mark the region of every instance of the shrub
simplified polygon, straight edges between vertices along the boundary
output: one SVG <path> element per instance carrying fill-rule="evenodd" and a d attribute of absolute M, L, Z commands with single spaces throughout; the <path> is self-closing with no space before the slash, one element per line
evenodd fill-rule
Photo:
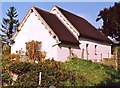
<path fill-rule="evenodd" d="M 4 70 L 8 69 L 11 63 L 11 60 L 7 58 L 4 58 L 6 57 L 2 55 L 1 57 L 2 61 L 1 59 L 2 65 L 2 70 Z"/>
<path fill-rule="evenodd" d="M 35 60 L 40 61 L 44 58 L 46 57 L 46 53 L 41 51 L 41 49 L 42 43 L 37 41 L 32 40 L 32 41 L 26 43 L 26 55 L 30 58 L 32 63 L 36 62 L 35 61 Z"/>
<path fill-rule="evenodd" d="M 11 60 L 7 58 L 4 57 L 4 55 L 1 55 L 1 59 L 0 57 L 1 61 L 0 65 L 1 63 L 2 65 L 2 69 L 1 67 L 2 71 L 2 75 L 1 73 L 2 80 L 2 85 L 5 86 L 3 84 L 6 83 L 4 84 L 11 85 L 12 81 L 11 75 L 10 75 L 9 71 L 9 67 L 11 64 Z"/>
<path fill-rule="evenodd" d="M 31 87 L 34 86 L 38 86 L 38 73 L 34 71 L 30 71 L 32 72 L 28 72 L 23 74 L 19 76 L 14 85 L 15 86 L 19 86 L 22 87 L 20 86 L 25 87 L 29 87 L 27 86 Z"/>
<path fill-rule="evenodd" d="M 30 72 L 30 68 L 31 64 L 25 62 L 21 62 L 19 63 L 15 63 L 11 64 L 11 67 L 10 65 L 9 70 L 13 72 L 14 73 L 19 74 L 17 75 L 21 75 L 28 72 L 29 70 Z"/>
<path fill-rule="evenodd" d="M 4 70 L 2 72 L 1 78 L 2 76 L 2 84 L 3 86 L 5 82 L 7 85 L 11 85 L 13 81 L 9 72 Z"/>
<path fill-rule="evenodd" d="M 8 44 L 3 44 L 2 50 L 2 54 L 4 54 L 5 55 L 10 54 L 11 48 Z"/>
<path fill-rule="evenodd" d="M 82 80 L 84 79 L 85 81 L 84 77 L 75 75 L 75 73 L 73 72 L 62 69 L 61 66 L 62 62 L 58 62 L 53 60 L 46 60 L 43 62 L 41 62 L 37 64 L 35 62 L 34 64 L 28 63 L 16 63 L 11 65 L 10 68 L 10 72 L 11 70 L 14 74 L 15 73 L 19 74 L 18 78 L 15 83 L 14 85 L 17 86 L 38 86 L 39 72 L 42 72 L 42 81 L 41 86 L 66 86 L 66 84 L 69 86 L 73 86 L 77 84 L 78 86 L 77 80 L 76 82 L 76 78 Z M 68 83 L 69 81 L 69 85 Z"/>

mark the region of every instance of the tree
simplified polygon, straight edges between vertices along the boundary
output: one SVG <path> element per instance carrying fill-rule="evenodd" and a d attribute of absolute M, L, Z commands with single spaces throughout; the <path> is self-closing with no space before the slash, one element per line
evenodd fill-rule
<path fill-rule="evenodd" d="M 6 14 L 8 17 L 9 18 L 3 18 L 1 26 L 3 28 L 0 28 L 0 30 L 2 33 L 1 32 L 0 36 L 2 40 L 3 44 L 4 44 L 8 43 L 6 44 L 10 43 L 11 40 L 10 40 L 13 35 L 13 34 L 17 28 L 19 24 L 19 20 L 16 19 L 18 15 L 15 7 L 13 6 L 11 7 L 10 8 Z"/>
<path fill-rule="evenodd" d="M 32 63 L 34 63 L 36 59 L 38 61 L 42 61 L 42 59 L 44 59 L 46 55 L 44 51 L 43 53 L 41 50 L 42 42 L 31 40 L 33 41 L 27 42 L 26 43 L 26 54 L 30 59 Z"/>
<path fill-rule="evenodd" d="M 105 8 L 102 10 L 100 12 L 97 19 L 95 20 L 98 21 L 102 19 L 103 21 L 103 25 L 101 29 L 101 30 L 106 36 L 110 36 L 110 37 L 115 39 L 116 40 L 120 42 L 120 2 L 117 2 L 113 4 L 115 5 L 108 8 Z"/>

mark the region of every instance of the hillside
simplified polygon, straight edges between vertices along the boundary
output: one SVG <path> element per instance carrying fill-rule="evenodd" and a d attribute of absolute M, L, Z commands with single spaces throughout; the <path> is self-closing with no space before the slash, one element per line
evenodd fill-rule
<path fill-rule="evenodd" d="M 90 61 L 81 60 L 76 58 L 73 59 L 64 63 L 60 62 L 57 62 L 53 60 L 47 60 L 38 64 L 22 63 L 15 63 L 11 65 L 9 69 L 14 73 L 18 74 L 19 75 L 17 80 L 14 84 L 14 86 L 40 86 L 38 85 L 39 81 L 38 80 L 39 72 L 42 72 L 42 78 L 40 87 L 41 86 L 109 86 L 120 86 L 120 74 L 113 69 L 110 68 L 104 65 L 99 65 L 101 64 L 94 63 Z"/>
<path fill-rule="evenodd" d="M 83 76 L 83 77 L 85 81 L 82 82 L 87 86 L 105 86 L 109 85 L 110 86 L 115 85 L 113 86 L 117 85 L 115 86 L 119 85 L 120 87 L 120 73 L 116 72 L 115 70 L 110 68 L 107 66 L 96 63 L 90 62 L 92 61 L 80 60 L 76 58 L 74 58 L 74 59 L 63 64 L 62 68 L 73 72 L 75 73 L 76 77 L 78 83 L 75 85 L 82 85 L 79 83 L 81 80 L 80 78 L 79 80 L 79 75 Z"/>

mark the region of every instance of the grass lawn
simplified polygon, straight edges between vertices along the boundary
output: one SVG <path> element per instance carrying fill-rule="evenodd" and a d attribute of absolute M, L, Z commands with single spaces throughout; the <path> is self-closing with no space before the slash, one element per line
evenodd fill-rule
<path fill-rule="evenodd" d="M 73 60 L 66 62 L 61 65 L 62 68 L 73 72 L 74 74 L 75 72 L 77 82 L 76 85 L 83 85 L 83 84 L 87 86 L 93 86 L 102 85 L 106 85 L 110 82 L 111 83 L 116 83 L 120 82 L 120 73 L 117 72 L 113 69 L 107 66 L 96 63 L 90 62 L 92 61 L 80 60 L 76 58 L 73 59 Z M 85 79 L 79 79 L 79 75 L 83 77 Z M 119 84 L 120 86 L 120 83 Z"/>

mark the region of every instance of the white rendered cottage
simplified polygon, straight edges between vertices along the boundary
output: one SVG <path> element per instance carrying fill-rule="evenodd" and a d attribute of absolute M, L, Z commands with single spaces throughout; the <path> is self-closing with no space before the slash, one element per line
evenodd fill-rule
<path fill-rule="evenodd" d="M 77 57 L 81 58 L 95 61 L 96 60 L 98 61 L 103 59 L 104 58 L 110 58 L 111 56 L 111 41 L 103 34 L 90 24 L 89 22 L 82 18 L 76 15 L 56 6 L 54 6 L 50 12 L 45 11 L 33 6 L 34 7 L 31 7 L 29 11 L 23 20 L 12 38 L 15 42 L 12 46 L 11 49 L 11 53 L 16 53 L 16 51 L 21 50 L 25 51 L 25 43 L 30 41 L 33 40 L 41 41 L 42 43 L 42 51 L 48 52 L 46 58 L 54 58 L 55 60 L 62 61 L 66 61 L 68 57 Z"/>

